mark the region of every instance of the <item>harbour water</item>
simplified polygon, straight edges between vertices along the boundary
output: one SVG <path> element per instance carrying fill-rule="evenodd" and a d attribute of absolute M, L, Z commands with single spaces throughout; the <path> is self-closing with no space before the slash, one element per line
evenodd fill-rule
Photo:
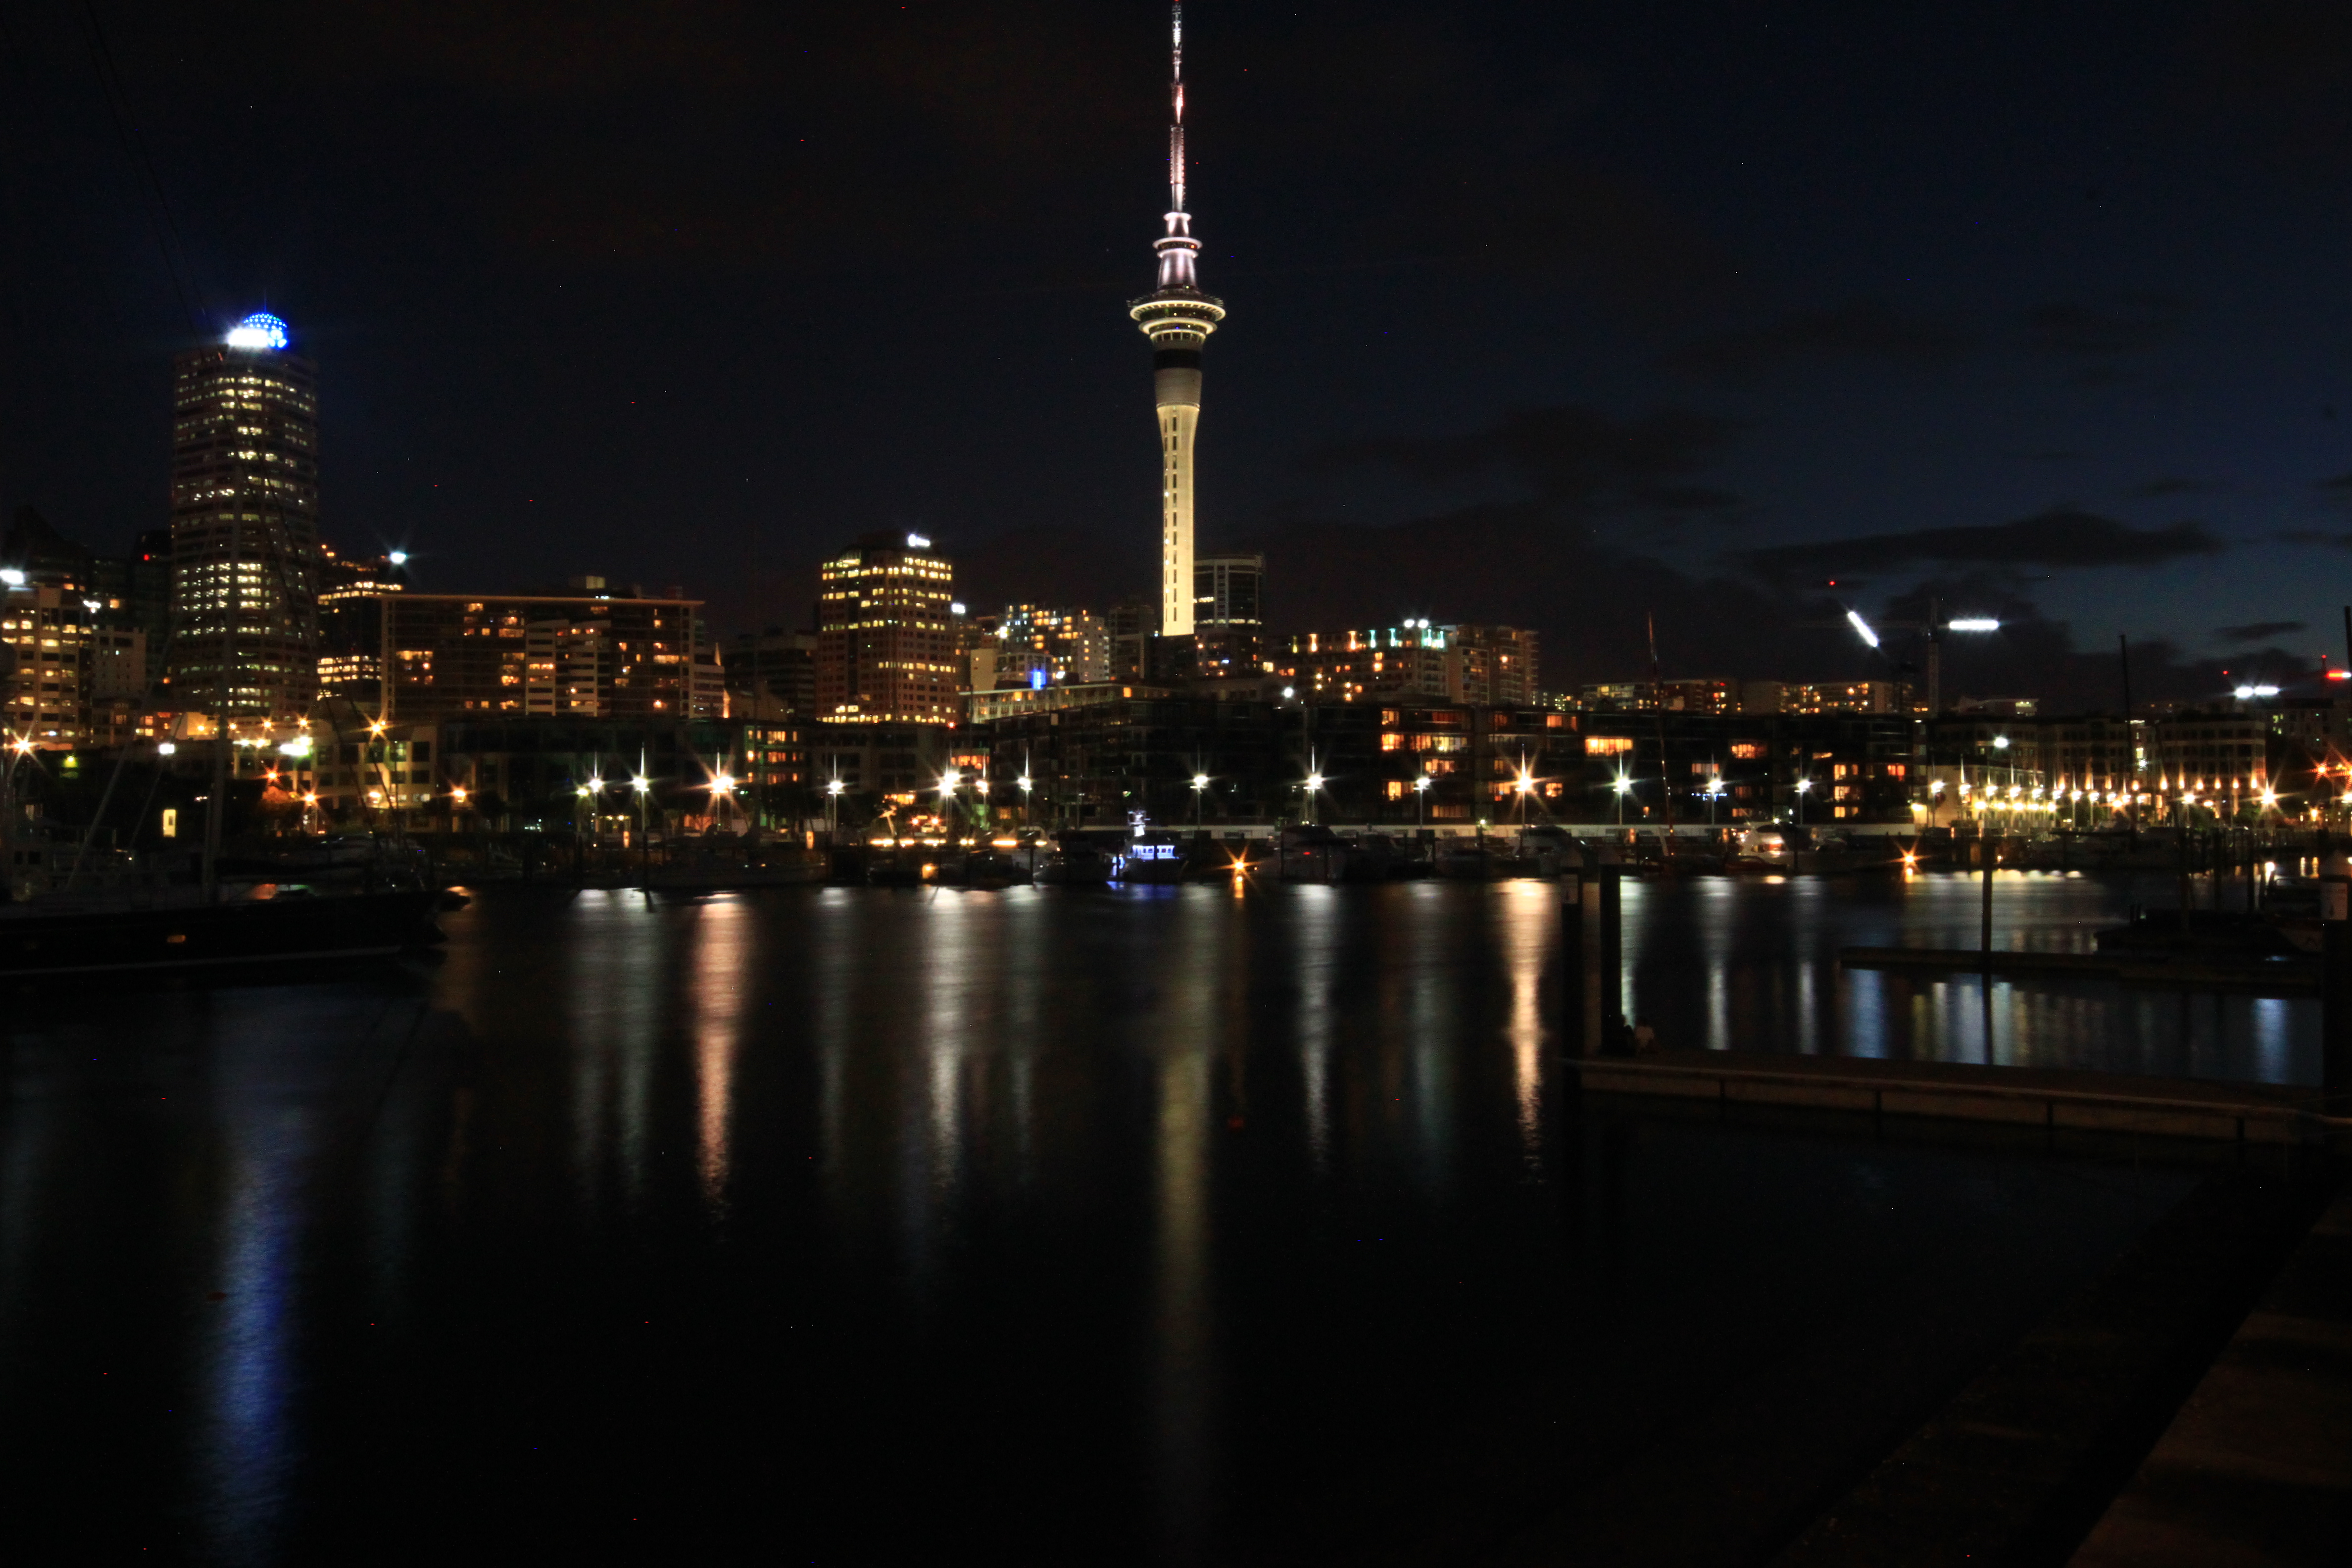
<path fill-rule="evenodd" d="M 2126 1247 L 2193 1178 L 2166 1165 L 1617 1115 L 1575 1102 L 1560 1070 L 1557 889 L 1531 883 L 948 891 L 799 889 L 688 899 L 508 886 L 445 918 L 451 942 L 432 966 L 277 984 L 57 988 L 12 998 L 0 1125 L 0 1528 L 37 1559 L 257 1564 L 394 1561 L 1414 1563 L 1472 1560 L 1830 1338 L 1901 1331 L 1932 1344 L 1904 1362 L 1923 1399 Z M 2301 1082 L 2315 1077 L 2315 1016 L 2307 1003 L 1995 982 L 1989 1012 L 1975 980 L 1839 973 L 1838 945 L 1969 940 L 1975 885 L 1927 877 L 1910 883 L 1700 880 L 1627 889 L 1624 985 L 1668 1043 L 2084 1066 Z M 2004 942 L 2070 948 L 2144 890 L 2058 876 L 2000 879 Z"/>

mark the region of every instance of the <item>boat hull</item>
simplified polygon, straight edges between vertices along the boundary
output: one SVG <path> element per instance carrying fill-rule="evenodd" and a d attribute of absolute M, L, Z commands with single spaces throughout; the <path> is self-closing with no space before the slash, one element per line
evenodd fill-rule
<path fill-rule="evenodd" d="M 440 895 L 427 888 L 336 897 L 278 897 L 219 903 L 51 913 L 29 910 L 0 919 L 0 980 L 50 975 L 249 966 L 389 957 L 428 942 L 436 934 L 431 919 Z"/>

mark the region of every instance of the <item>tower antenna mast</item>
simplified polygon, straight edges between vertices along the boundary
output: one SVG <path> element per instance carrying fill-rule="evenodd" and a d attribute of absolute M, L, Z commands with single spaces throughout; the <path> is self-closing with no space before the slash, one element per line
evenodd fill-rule
<path fill-rule="evenodd" d="M 1183 115 L 1184 91 L 1182 74 L 1182 0 L 1173 0 L 1171 6 L 1171 109 L 1170 178 L 1172 210 L 1182 213 L 1186 205 Z"/>

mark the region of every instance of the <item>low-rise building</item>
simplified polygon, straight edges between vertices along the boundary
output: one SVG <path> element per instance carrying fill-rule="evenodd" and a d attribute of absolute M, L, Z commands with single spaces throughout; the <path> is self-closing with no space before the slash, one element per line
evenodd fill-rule
<path fill-rule="evenodd" d="M 409 722 L 472 717 L 569 717 L 652 726 L 719 715 L 724 707 L 722 671 L 704 630 L 701 602 L 679 598 L 656 599 L 607 593 L 601 579 L 588 578 L 578 594 L 489 595 L 406 593 L 383 598 L 385 718 Z"/>

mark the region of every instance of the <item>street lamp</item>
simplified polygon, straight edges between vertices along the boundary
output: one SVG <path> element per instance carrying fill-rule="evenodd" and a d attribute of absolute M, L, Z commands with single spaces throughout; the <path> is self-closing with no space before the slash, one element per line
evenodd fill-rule
<path fill-rule="evenodd" d="M 1940 714 L 1940 664 L 1943 633 L 1991 633 L 2000 631 L 2001 623 L 1995 617 L 1975 616 L 1943 619 L 1935 600 L 1930 599 L 1928 617 L 1922 621 L 1895 621 L 1880 623 L 1888 629 L 1915 630 L 1924 635 L 1927 647 L 1927 706 L 1931 717 Z M 1879 633 L 1855 611 L 1847 610 L 1846 620 L 1867 647 L 1875 652 L 1882 646 Z"/>
<path fill-rule="evenodd" d="M 1211 783 L 1210 776 L 1205 773 L 1195 773 L 1191 782 L 1191 786 L 1195 797 L 1195 817 L 1196 834 L 1202 828 L 1205 792 Z"/>
<path fill-rule="evenodd" d="M 722 771 L 713 775 L 709 786 L 710 794 L 715 805 L 731 799 L 736 782 L 730 773 Z"/>
<path fill-rule="evenodd" d="M 943 831 L 951 839 L 954 834 L 953 817 L 955 795 L 961 782 L 961 771 L 950 766 L 942 773 L 939 786 L 939 792 L 941 798 L 941 814 Z"/>
<path fill-rule="evenodd" d="M 1797 824 L 1801 828 L 1803 825 L 1803 812 L 1805 797 L 1809 793 L 1812 784 L 1809 777 L 1801 777 L 1794 785 L 1797 798 Z"/>
<path fill-rule="evenodd" d="M 29 735 L 16 735 L 9 742 L 10 754 L 4 779 L 0 779 L 0 811 L 5 811 L 5 837 L 0 838 L 12 851 L 17 815 L 14 795 L 14 777 L 17 765 L 33 752 L 34 746 Z M 12 853 L 5 875 L 10 883 L 14 879 L 14 860 Z"/>
<path fill-rule="evenodd" d="M 1310 771 L 1305 781 L 1305 816 L 1310 825 L 1314 820 L 1315 796 L 1323 788 L 1324 777 L 1318 771 Z"/>
<path fill-rule="evenodd" d="M 1426 795 L 1433 782 L 1430 774 L 1423 773 L 1415 779 L 1412 785 L 1417 805 L 1417 826 L 1426 828 Z"/>
<path fill-rule="evenodd" d="M 632 777 L 632 786 L 637 800 L 640 820 L 639 833 L 641 873 L 641 885 L 649 890 L 650 878 L 650 852 L 647 817 L 651 783 L 650 777 L 641 772 Z"/>
<path fill-rule="evenodd" d="M 1624 811 L 1626 799 L 1632 790 L 1632 780 L 1622 770 L 1616 776 L 1612 788 L 1616 798 L 1616 813 L 1617 826 L 1622 828 L 1624 824 Z"/>

